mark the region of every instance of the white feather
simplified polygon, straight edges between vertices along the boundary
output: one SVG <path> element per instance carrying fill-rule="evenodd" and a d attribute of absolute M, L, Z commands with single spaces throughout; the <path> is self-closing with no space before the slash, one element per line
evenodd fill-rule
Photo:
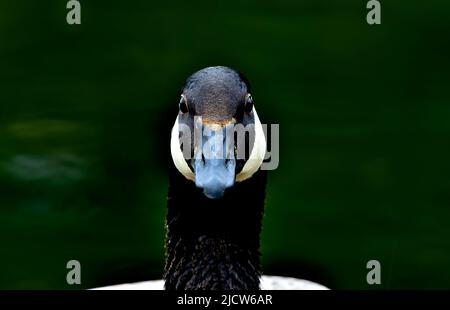
<path fill-rule="evenodd" d="M 262 276 L 260 286 L 262 290 L 328 290 L 328 288 L 320 284 L 305 280 L 293 278 L 286 277 L 272 276 Z M 93 289 L 95 290 L 164 290 L 164 280 L 154 280 L 152 281 L 148 281 L 115 285 L 111 286 L 101 287 Z"/>
<path fill-rule="evenodd" d="M 179 138 L 179 129 L 178 116 L 172 129 L 170 146 L 171 148 L 171 155 L 175 166 L 180 173 L 188 179 L 195 182 L 195 175 L 189 167 L 187 163 L 181 150 Z"/>
<path fill-rule="evenodd" d="M 253 148 L 249 158 L 245 164 L 242 170 L 236 177 L 236 181 L 239 182 L 243 181 L 251 177 L 260 167 L 264 159 L 266 151 L 266 141 L 263 129 L 255 108 L 253 107 L 254 122 L 255 136 Z"/>

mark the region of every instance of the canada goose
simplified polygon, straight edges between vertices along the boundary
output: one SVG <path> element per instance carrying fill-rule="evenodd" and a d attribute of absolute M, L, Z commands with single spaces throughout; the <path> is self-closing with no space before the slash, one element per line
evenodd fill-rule
<path fill-rule="evenodd" d="M 253 101 L 249 82 L 243 75 L 232 69 L 225 67 L 209 67 L 195 73 L 187 79 L 183 87 L 179 104 L 179 111 L 172 129 L 170 148 L 173 162 L 170 169 L 166 224 L 166 261 L 163 280 L 124 285 L 108 288 L 127 289 L 146 289 L 187 290 L 203 289 L 220 290 L 293 289 L 326 289 L 322 286 L 308 281 L 298 279 L 266 276 L 261 277 L 260 258 L 260 234 L 264 207 L 267 172 L 260 169 L 266 150 L 266 140 Z M 245 145 L 249 150 L 238 157 L 237 141 L 233 140 L 230 146 L 228 128 L 235 128 L 240 124 L 250 129 Z"/>
<path fill-rule="evenodd" d="M 267 173 L 259 168 L 264 158 L 266 144 L 260 121 L 253 105 L 249 84 L 244 77 L 233 70 L 223 67 L 210 67 L 197 72 L 187 79 L 182 91 L 179 113 L 172 131 L 171 144 L 171 152 L 174 164 L 170 174 L 169 183 L 167 223 L 166 264 L 164 276 L 166 289 L 259 289 L 260 264 L 259 243 L 265 196 L 266 177 Z M 236 159 L 235 147 L 229 147 L 224 130 L 227 125 L 234 126 L 238 124 L 254 124 L 254 142 L 252 148 L 254 158 L 248 162 L 244 159 Z M 191 148 L 188 153 L 193 154 L 193 158 L 186 160 L 181 151 L 179 136 L 181 123 L 194 134 L 196 126 L 202 127 L 200 134 L 202 139 L 192 137 Z M 209 151 L 207 143 L 212 150 L 210 158 L 198 158 L 197 153 Z"/>

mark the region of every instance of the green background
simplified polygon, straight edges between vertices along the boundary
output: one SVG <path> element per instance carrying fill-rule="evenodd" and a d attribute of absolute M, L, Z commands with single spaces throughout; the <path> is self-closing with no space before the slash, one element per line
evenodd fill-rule
<path fill-rule="evenodd" d="M 450 2 L 442 0 L 422 1 L 382 1 L 382 25 L 370 27 L 366 22 L 366 1 L 158 1 L 82 1 L 82 25 L 70 27 L 66 22 L 66 1 L 0 1 L 0 289 L 73 289 L 160 278 L 164 260 L 164 221 L 167 186 L 168 138 L 183 80 L 194 71 L 210 65 L 228 65 L 245 73 L 252 83 L 254 100 L 263 123 L 280 123 L 281 143 L 279 170 L 270 172 L 262 241 L 264 273 L 308 278 L 338 289 L 450 288 L 450 147 L 449 57 L 450 47 Z M 82 264 L 82 286 L 66 285 L 66 261 L 77 258 Z M 373 258 L 382 262 L 382 285 L 370 287 L 366 282 L 366 263 Z"/>

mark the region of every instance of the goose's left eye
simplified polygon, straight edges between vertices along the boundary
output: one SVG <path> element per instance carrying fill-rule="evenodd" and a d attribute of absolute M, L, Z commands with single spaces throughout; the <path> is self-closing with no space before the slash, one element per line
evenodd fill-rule
<path fill-rule="evenodd" d="M 182 113 L 187 113 L 189 111 L 186 97 L 184 96 L 186 95 L 181 95 L 180 101 L 179 104 L 179 108 Z"/>
<path fill-rule="evenodd" d="M 245 105 L 245 112 L 250 113 L 253 109 L 253 99 L 251 94 L 249 94 L 246 96 Z"/>

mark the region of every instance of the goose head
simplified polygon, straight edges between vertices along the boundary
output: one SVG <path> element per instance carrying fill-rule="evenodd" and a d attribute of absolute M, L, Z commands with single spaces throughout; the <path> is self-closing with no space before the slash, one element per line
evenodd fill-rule
<path fill-rule="evenodd" d="M 172 129 L 171 144 L 171 154 L 175 166 L 180 173 L 202 190 L 205 196 L 210 199 L 219 199 L 226 195 L 228 189 L 238 182 L 242 182 L 250 178 L 260 167 L 264 159 L 266 144 L 264 133 L 254 105 L 249 82 L 243 75 L 232 69 L 225 67 L 209 67 L 196 72 L 186 80 L 181 92 L 179 104 L 179 111 Z"/>

